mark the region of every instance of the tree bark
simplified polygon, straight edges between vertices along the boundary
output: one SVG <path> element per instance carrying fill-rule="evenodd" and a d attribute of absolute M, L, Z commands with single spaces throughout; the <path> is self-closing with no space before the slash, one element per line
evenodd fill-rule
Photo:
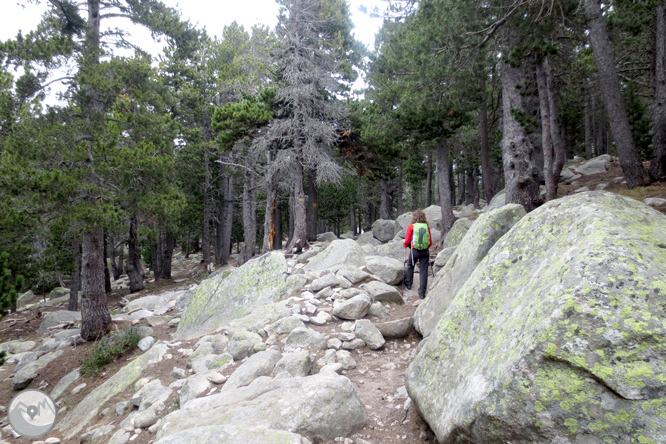
<path fill-rule="evenodd" d="M 380 198 L 380 218 L 386 220 L 390 219 L 389 204 L 389 196 L 388 189 L 389 185 L 387 179 L 381 179 L 380 182 L 381 191 Z"/>
<path fill-rule="evenodd" d="M 294 197 L 293 207 L 294 225 L 294 232 L 293 237 L 287 247 L 288 252 L 299 253 L 308 245 L 307 236 L 307 228 L 305 194 L 303 184 L 303 168 L 300 154 L 298 155 L 295 164 L 293 179 Z"/>
<path fill-rule="evenodd" d="M 239 258 L 239 265 L 244 263 L 251 259 L 255 254 L 257 233 L 256 200 L 256 190 L 253 179 L 250 172 L 246 170 L 245 174 L 243 192 L 243 215 L 244 247 Z"/>
<path fill-rule="evenodd" d="M 470 166 L 465 170 L 466 178 L 466 191 L 465 204 L 468 205 L 473 204 L 477 199 L 476 180 L 474 172 L 475 169 L 474 166 Z"/>
<path fill-rule="evenodd" d="M 618 156 L 629 189 L 649 184 L 650 179 L 638 156 L 634 143 L 623 100 L 621 88 L 605 19 L 602 14 L 599 0 L 585 0 L 584 5 L 590 33 L 590 40 L 600 81 L 601 89 L 614 140 L 617 148 Z"/>
<path fill-rule="evenodd" d="M 273 242 L 273 250 L 281 250 L 282 248 L 283 235 L 282 222 L 282 205 L 278 196 L 276 199 L 275 213 L 274 218 L 275 236 Z"/>
<path fill-rule="evenodd" d="M 277 183 L 272 175 L 265 178 L 267 190 L 264 221 L 264 230 L 262 246 L 262 252 L 272 251 L 275 247 L 276 227 L 275 228 L 277 205 Z M 272 161 L 269 157 L 268 162 Z"/>
<path fill-rule="evenodd" d="M 480 152 L 482 171 L 482 180 L 485 200 L 489 203 L 496 193 L 494 186 L 495 182 L 494 178 L 495 174 L 491 164 L 488 121 L 487 98 L 485 72 L 482 72 L 480 84 L 481 91 L 479 115 L 480 141 Z"/>
<path fill-rule="evenodd" d="M 536 66 L 536 73 L 541 121 L 542 148 L 544 155 L 544 175 L 546 187 L 546 200 L 552 200 L 556 198 L 559 178 L 554 176 L 554 150 L 551 127 L 551 111 L 548 100 L 547 86 L 546 77 L 543 64 Z"/>
<path fill-rule="evenodd" d="M 593 150 L 593 138 L 592 117 L 592 113 L 589 94 L 585 96 L 584 114 L 585 136 L 585 156 L 588 160 L 592 158 Z"/>
<path fill-rule="evenodd" d="M 206 173 L 203 196 L 204 200 L 203 210 L 202 233 L 201 245 L 202 251 L 202 263 L 207 266 L 211 261 L 211 232 L 210 228 L 212 216 L 210 189 L 211 189 L 208 173 Z"/>
<path fill-rule="evenodd" d="M 306 216 L 307 226 L 307 235 L 308 241 L 316 241 L 318 232 L 318 195 L 316 181 L 316 171 L 310 169 L 307 174 L 308 180 L 307 210 Z"/>
<path fill-rule="evenodd" d="M 544 69 L 546 80 L 546 88 L 547 100 L 549 108 L 551 140 L 553 149 L 552 173 L 555 183 L 554 194 L 548 197 L 548 200 L 557 198 L 557 187 L 559 180 L 566 158 L 566 148 L 564 138 L 562 135 L 562 129 L 557 116 L 557 106 L 555 97 L 554 82 L 552 67 L 549 55 L 544 58 Z"/>
<path fill-rule="evenodd" d="M 126 268 L 129 280 L 130 281 L 129 286 L 130 292 L 133 293 L 143 290 L 144 287 L 143 280 L 145 273 L 143 269 L 138 251 L 138 222 L 136 217 L 132 217 L 130 220 L 130 224 L 128 242 L 128 256 Z"/>
<path fill-rule="evenodd" d="M 403 215 L 404 211 L 403 199 L 404 197 L 404 190 L 403 167 L 401 163 L 398 168 L 399 175 L 398 176 L 398 187 L 397 210 L 397 216 Z"/>
<path fill-rule="evenodd" d="M 358 231 L 358 228 L 356 214 L 355 207 L 352 203 L 352 205 L 350 205 L 350 230 L 353 236 L 357 236 L 356 235 Z"/>
<path fill-rule="evenodd" d="M 433 169 L 433 165 L 432 154 L 429 150 L 426 157 L 427 169 L 427 173 L 425 191 L 426 195 L 425 202 L 425 207 L 428 207 L 432 205 L 432 189 Z"/>
<path fill-rule="evenodd" d="M 521 88 L 525 83 L 524 67 L 509 63 L 505 60 L 502 65 L 502 84 L 503 128 L 502 149 L 506 191 L 506 202 L 523 205 L 526 211 L 531 211 L 541 204 L 539 185 L 539 170 L 533 159 L 534 149 L 526 132 L 526 127 L 530 124 L 529 119 L 523 100 Z M 516 31 L 508 30 L 509 34 Z"/>
<path fill-rule="evenodd" d="M 233 200 L 234 196 L 234 183 L 233 176 L 230 175 L 222 178 L 224 184 L 223 195 L 223 202 L 221 206 L 221 212 L 219 248 L 219 257 L 216 258 L 219 265 L 224 265 L 228 263 L 230 256 L 232 247 L 231 240 L 233 220 L 233 216 L 234 204 Z"/>
<path fill-rule="evenodd" d="M 175 238 L 169 230 L 162 230 L 159 236 L 161 264 L 160 276 L 165 279 L 172 279 L 172 267 L 173 251 L 175 247 Z"/>
<path fill-rule="evenodd" d="M 652 104 L 653 133 L 653 141 L 654 157 L 651 161 L 649 171 L 650 175 L 653 180 L 666 180 L 666 25 L 665 21 L 666 0 L 659 0 L 657 7 L 655 61 L 655 81 L 654 96 Z"/>
<path fill-rule="evenodd" d="M 72 241 L 73 259 L 73 270 L 70 279 L 71 280 L 70 287 L 70 296 L 68 306 L 68 311 L 78 311 L 79 293 L 81 289 L 81 240 L 77 237 Z"/>
<path fill-rule="evenodd" d="M 95 340 L 108 332 L 111 324 L 111 317 L 107 306 L 106 293 L 104 287 L 104 257 L 103 253 L 104 233 L 102 228 L 96 228 L 83 235 L 82 244 L 82 269 L 81 273 L 82 293 L 81 305 L 82 317 L 81 337 L 88 341 Z"/>
<path fill-rule="evenodd" d="M 445 139 L 440 139 L 437 144 L 437 170 L 441 212 L 443 230 L 441 239 L 443 239 L 445 234 L 451 229 L 455 221 L 455 217 L 453 213 L 452 207 L 450 183 L 449 170 L 449 148 Z"/>

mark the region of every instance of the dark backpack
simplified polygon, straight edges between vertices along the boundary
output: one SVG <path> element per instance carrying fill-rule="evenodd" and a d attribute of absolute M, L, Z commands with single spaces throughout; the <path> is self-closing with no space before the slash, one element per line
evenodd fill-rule
<path fill-rule="evenodd" d="M 414 223 L 413 226 L 412 248 L 418 250 L 427 250 L 430 245 L 430 239 L 429 235 L 428 226 L 426 223 Z"/>

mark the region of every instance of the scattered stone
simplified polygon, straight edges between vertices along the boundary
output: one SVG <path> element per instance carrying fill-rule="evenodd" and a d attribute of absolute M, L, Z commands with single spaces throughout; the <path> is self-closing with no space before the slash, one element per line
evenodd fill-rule
<path fill-rule="evenodd" d="M 339 280 L 336 275 L 332 274 L 328 274 L 314 280 L 311 285 L 312 291 L 317 292 L 321 291 L 327 287 L 337 287 L 339 284 Z"/>
<path fill-rule="evenodd" d="M 118 402 L 115 407 L 115 412 L 116 416 L 123 416 L 128 407 L 130 403 L 126 401 L 122 402 Z"/>
<path fill-rule="evenodd" d="M 131 400 L 132 404 L 137 407 L 139 412 L 142 412 L 155 404 L 165 402 L 173 391 L 168 387 L 163 386 L 159 379 L 155 379 L 144 386 L 137 392 L 133 396 Z"/>
<path fill-rule="evenodd" d="M 147 428 L 156 423 L 159 417 L 154 407 L 150 407 L 145 410 L 139 413 L 134 419 L 134 427 L 141 429 Z"/>
<path fill-rule="evenodd" d="M 366 268 L 372 273 L 388 284 L 392 285 L 396 285 L 402 282 L 404 274 L 404 264 L 397 260 L 389 257 L 375 256 L 368 256 L 366 259 Z"/>
<path fill-rule="evenodd" d="M 170 378 L 174 380 L 176 380 L 181 379 L 186 377 L 186 370 L 181 368 L 175 367 L 174 367 L 171 372 L 170 374 Z"/>
<path fill-rule="evenodd" d="M 312 317 L 310 318 L 310 322 L 315 325 L 322 326 L 331 321 L 332 319 L 331 315 L 324 311 L 320 311 L 317 315 L 316 317 Z"/>
<path fill-rule="evenodd" d="M 360 319 L 366 316 L 372 303 L 370 297 L 366 294 L 361 294 L 341 302 L 333 309 L 333 314 L 339 318 L 349 320 L 353 320 Z"/>
<path fill-rule="evenodd" d="M 359 266 L 364 264 L 365 253 L 356 241 L 349 239 L 343 240 L 335 240 L 321 253 L 311 259 L 305 267 L 305 270 L 329 270 L 342 265 L 354 265 Z"/>
<path fill-rule="evenodd" d="M 336 338 L 332 338 L 327 341 L 327 346 L 329 349 L 333 349 L 338 350 L 342 347 L 342 342 L 340 339 Z"/>
<path fill-rule="evenodd" d="M 388 310 L 381 302 L 377 301 L 372 304 L 369 310 L 368 315 L 368 316 L 372 316 L 378 318 L 385 318 L 389 316 L 389 312 Z"/>
<path fill-rule="evenodd" d="M 44 315 L 44 319 L 41 323 L 37 333 L 44 334 L 49 332 L 49 327 L 53 327 L 62 323 L 77 323 L 81 321 L 81 312 L 74 312 L 66 310 L 60 310 L 56 311 L 50 312 Z"/>
<path fill-rule="evenodd" d="M 345 265 L 340 268 L 337 272 L 337 276 L 345 279 L 349 281 L 353 285 L 358 284 L 370 278 L 370 275 L 362 270 L 355 266 Z"/>
<path fill-rule="evenodd" d="M 350 352 L 346 350 L 338 350 L 336 353 L 336 358 L 338 363 L 342 365 L 344 370 L 351 370 L 357 368 L 357 363 L 352 357 Z"/>
<path fill-rule="evenodd" d="M 330 232 L 326 232 L 317 235 L 317 241 L 320 242 L 331 242 L 338 239 L 338 238 L 334 233 Z"/>
<path fill-rule="evenodd" d="M 151 336 L 147 336 L 140 340 L 137 346 L 139 349 L 145 352 L 146 351 L 155 343 L 155 338 Z"/>
<path fill-rule="evenodd" d="M 366 231 L 360 235 L 356 241 L 358 245 L 364 247 L 369 245 L 370 246 L 377 246 L 382 244 L 382 242 L 375 238 L 372 232 L 373 231 Z"/>
<path fill-rule="evenodd" d="M 650 206 L 655 207 L 662 206 L 666 205 L 666 199 L 660 198 L 646 198 L 645 200 L 644 198 L 644 203 Z"/>
<path fill-rule="evenodd" d="M 381 323 L 376 323 L 375 326 L 380 331 L 384 338 L 403 338 L 408 336 L 412 330 L 413 326 L 413 317 L 409 317 L 397 320 Z"/>
<path fill-rule="evenodd" d="M 44 442 L 46 444 L 60 444 L 61 440 L 59 438 L 55 437 L 49 437 L 51 438 L 47 438 Z"/>
<path fill-rule="evenodd" d="M 592 159 L 582 164 L 577 166 L 571 167 L 576 173 L 583 175 L 590 175 L 600 173 L 604 173 L 610 169 L 611 163 L 611 159 L 610 155 L 605 154 L 598 157 Z"/>
<path fill-rule="evenodd" d="M 357 295 L 362 294 L 363 294 L 363 291 L 357 288 L 351 288 L 340 291 L 339 294 L 341 297 L 341 299 L 349 299 Z"/>
<path fill-rule="evenodd" d="M 287 372 L 294 377 L 303 377 L 308 375 L 312 368 L 312 361 L 308 352 L 304 350 L 294 352 L 285 354 L 284 354 L 278 362 L 276 363 L 272 373 L 276 375 L 283 372 Z"/>
<path fill-rule="evenodd" d="M 283 356 L 278 350 L 271 349 L 256 354 L 252 356 L 235 371 L 231 375 L 225 384 L 223 390 L 228 390 L 246 386 L 251 383 L 260 376 L 270 376 L 277 363 Z"/>
<path fill-rule="evenodd" d="M 607 188 L 608 184 L 606 183 L 601 183 L 597 185 L 595 189 L 596 190 L 598 191 L 603 190 L 606 188 Z"/>
<path fill-rule="evenodd" d="M 87 385 L 87 383 L 84 383 L 77 385 L 71 392 L 72 395 L 76 395 L 84 389 Z"/>
<path fill-rule="evenodd" d="M 364 290 L 373 298 L 373 301 L 387 302 L 394 303 L 403 304 L 404 301 L 399 291 L 393 286 L 377 281 L 372 281 L 363 286 Z"/>
<path fill-rule="evenodd" d="M 227 381 L 227 377 L 221 374 L 216 372 L 212 372 L 212 373 L 207 374 L 207 379 L 214 384 L 220 385 L 225 383 Z"/>
<path fill-rule="evenodd" d="M 313 330 L 306 327 L 300 327 L 295 329 L 290 333 L 285 342 L 285 350 L 289 351 L 299 348 L 307 349 L 311 348 L 324 350 L 326 347 L 326 340 L 323 335 Z"/>
<path fill-rule="evenodd" d="M 108 442 L 108 444 L 125 444 L 129 441 L 130 437 L 130 433 L 122 429 L 118 429 L 112 436 Z"/>
<path fill-rule="evenodd" d="M 242 331 L 234 334 L 226 349 L 227 352 L 232 356 L 235 361 L 238 361 L 254 353 L 254 346 L 262 341 L 261 336 L 256 333 L 247 331 Z"/>
<path fill-rule="evenodd" d="M 359 338 L 349 341 L 344 341 L 342 345 L 342 348 L 346 350 L 355 350 L 364 347 L 366 344 L 364 340 Z"/>
<path fill-rule="evenodd" d="M 356 320 L 355 333 L 358 338 L 363 340 L 368 346 L 371 350 L 376 350 L 384 346 L 385 340 L 382 334 L 372 322 L 366 319 Z"/>

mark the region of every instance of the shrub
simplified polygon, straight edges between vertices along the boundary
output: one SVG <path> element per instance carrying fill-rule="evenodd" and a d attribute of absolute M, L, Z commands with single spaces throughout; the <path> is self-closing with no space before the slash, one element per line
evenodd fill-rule
<path fill-rule="evenodd" d="M 131 329 L 114 333 L 108 336 L 97 343 L 91 354 L 81 362 L 80 373 L 85 376 L 94 377 L 100 374 L 103 368 L 108 364 L 113 362 L 118 358 L 129 351 L 133 350 L 137 345 L 141 338 L 137 330 L 132 327 Z"/>

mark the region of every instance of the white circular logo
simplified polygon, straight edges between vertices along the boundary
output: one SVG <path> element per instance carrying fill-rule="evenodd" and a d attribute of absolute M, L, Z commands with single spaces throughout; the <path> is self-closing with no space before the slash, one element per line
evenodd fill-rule
<path fill-rule="evenodd" d="M 38 438 L 48 433 L 54 427 L 57 417 L 57 412 L 55 404 L 49 395 L 42 391 L 33 389 L 23 391 L 15 396 L 10 403 L 8 410 L 8 419 L 13 430 L 20 435 L 29 438 Z"/>

